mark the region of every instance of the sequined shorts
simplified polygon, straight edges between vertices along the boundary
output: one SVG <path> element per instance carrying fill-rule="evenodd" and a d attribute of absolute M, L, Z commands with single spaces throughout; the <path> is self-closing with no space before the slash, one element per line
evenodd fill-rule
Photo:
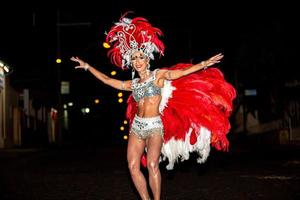
<path fill-rule="evenodd" d="M 136 115 L 135 116 L 131 126 L 130 133 L 135 135 L 139 138 L 142 139 L 146 139 L 154 134 L 158 134 L 162 136 L 163 138 L 163 124 L 161 119 L 160 116 L 153 117 L 147 118 L 143 118 Z"/>

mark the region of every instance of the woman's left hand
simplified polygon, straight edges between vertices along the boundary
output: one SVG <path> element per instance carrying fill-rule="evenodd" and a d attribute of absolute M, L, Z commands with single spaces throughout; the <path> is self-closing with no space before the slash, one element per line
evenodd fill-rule
<path fill-rule="evenodd" d="M 225 56 L 221 53 L 218 54 L 214 56 L 213 56 L 207 60 L 201 62 L 201 63 L 205 68 L 213 65 L 220 62 L 220 60 Z"/>
<path fill-rule="evenodd" d="M 76 69 L 81 68 L 86 70 L 90 67 L 88 63 L 84 62 L 83 60 L 78 57 L 74 57 L 74 56 L 69 59 L 71 60 L 78 63 L 77 67 L 76 65 L 75 68 Z"/>

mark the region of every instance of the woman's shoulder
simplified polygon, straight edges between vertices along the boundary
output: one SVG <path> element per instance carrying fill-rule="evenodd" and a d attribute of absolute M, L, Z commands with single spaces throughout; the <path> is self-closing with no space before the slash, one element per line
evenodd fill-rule
<path fill-rule="evenodd" d="M 162 75 L 168 70 L 164 69 L 158 68 L 154 70 L 153 71 L 153 75 L 155 78 L 155 79 L 159 78 L 158 79 L 162 77 Z"/>
<path fill-rule="evenodd" d="M 153 71 L 153 72 L 156 76 L 164 73 L 169 70 L 166 68 L 158 68 L 154 70 Z"/>

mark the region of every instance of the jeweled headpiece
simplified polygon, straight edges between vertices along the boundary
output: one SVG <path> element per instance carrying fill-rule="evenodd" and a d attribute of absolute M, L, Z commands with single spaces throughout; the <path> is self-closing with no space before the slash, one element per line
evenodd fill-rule
<path fill-rule="evenodd" d="M 142 51 L 145 55 L 151 59 L 155 59 L 154 58 L 153 52 L 163 55 L 164 50 L 164 46 L 163 42 L 158 37 L 163 35 L 160 29 L 152 26 L 146 19 L 141 17 L 137 17 L 132 19 L 124 17 L 124 14 L 120 19 L 111 29 L 107 34 L 106 38 L 106 42 L 111 44 L 112 46 L 111 50 L 108 51 L 108 55 L 110 58 L 112 63 L 120 67 L 125 68 L 129 68 L 131 61 L 131 55 L 136 51 Z"/>

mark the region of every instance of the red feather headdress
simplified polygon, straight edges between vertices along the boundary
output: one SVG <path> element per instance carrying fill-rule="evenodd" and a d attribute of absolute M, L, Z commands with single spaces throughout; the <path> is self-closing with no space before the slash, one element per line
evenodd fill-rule
<path fill-rule="evenodd" d="M 120 19 L 110 30 L 107 34 L 106 38 L 106 42 L 112 45 L 112 49 L 108 51 L 108 55 L 110 58 L 112 63 L 120 67 L 125 68 L 129 68 L 131 61 L 130 61 L 132 53 L 136 51 L 141 51 L 147 56 L 151 59 L 155 59 L 154 58 L 153 52 L 159 53 L 162 56 L 165 48 L 163 42 L 158 37 L 163 35 L 161 30 L 157 28 L 152 26 L 145 18 L 140 17 L 132 18 L 134 19 L 127 18 L 123 15 Z"/>

